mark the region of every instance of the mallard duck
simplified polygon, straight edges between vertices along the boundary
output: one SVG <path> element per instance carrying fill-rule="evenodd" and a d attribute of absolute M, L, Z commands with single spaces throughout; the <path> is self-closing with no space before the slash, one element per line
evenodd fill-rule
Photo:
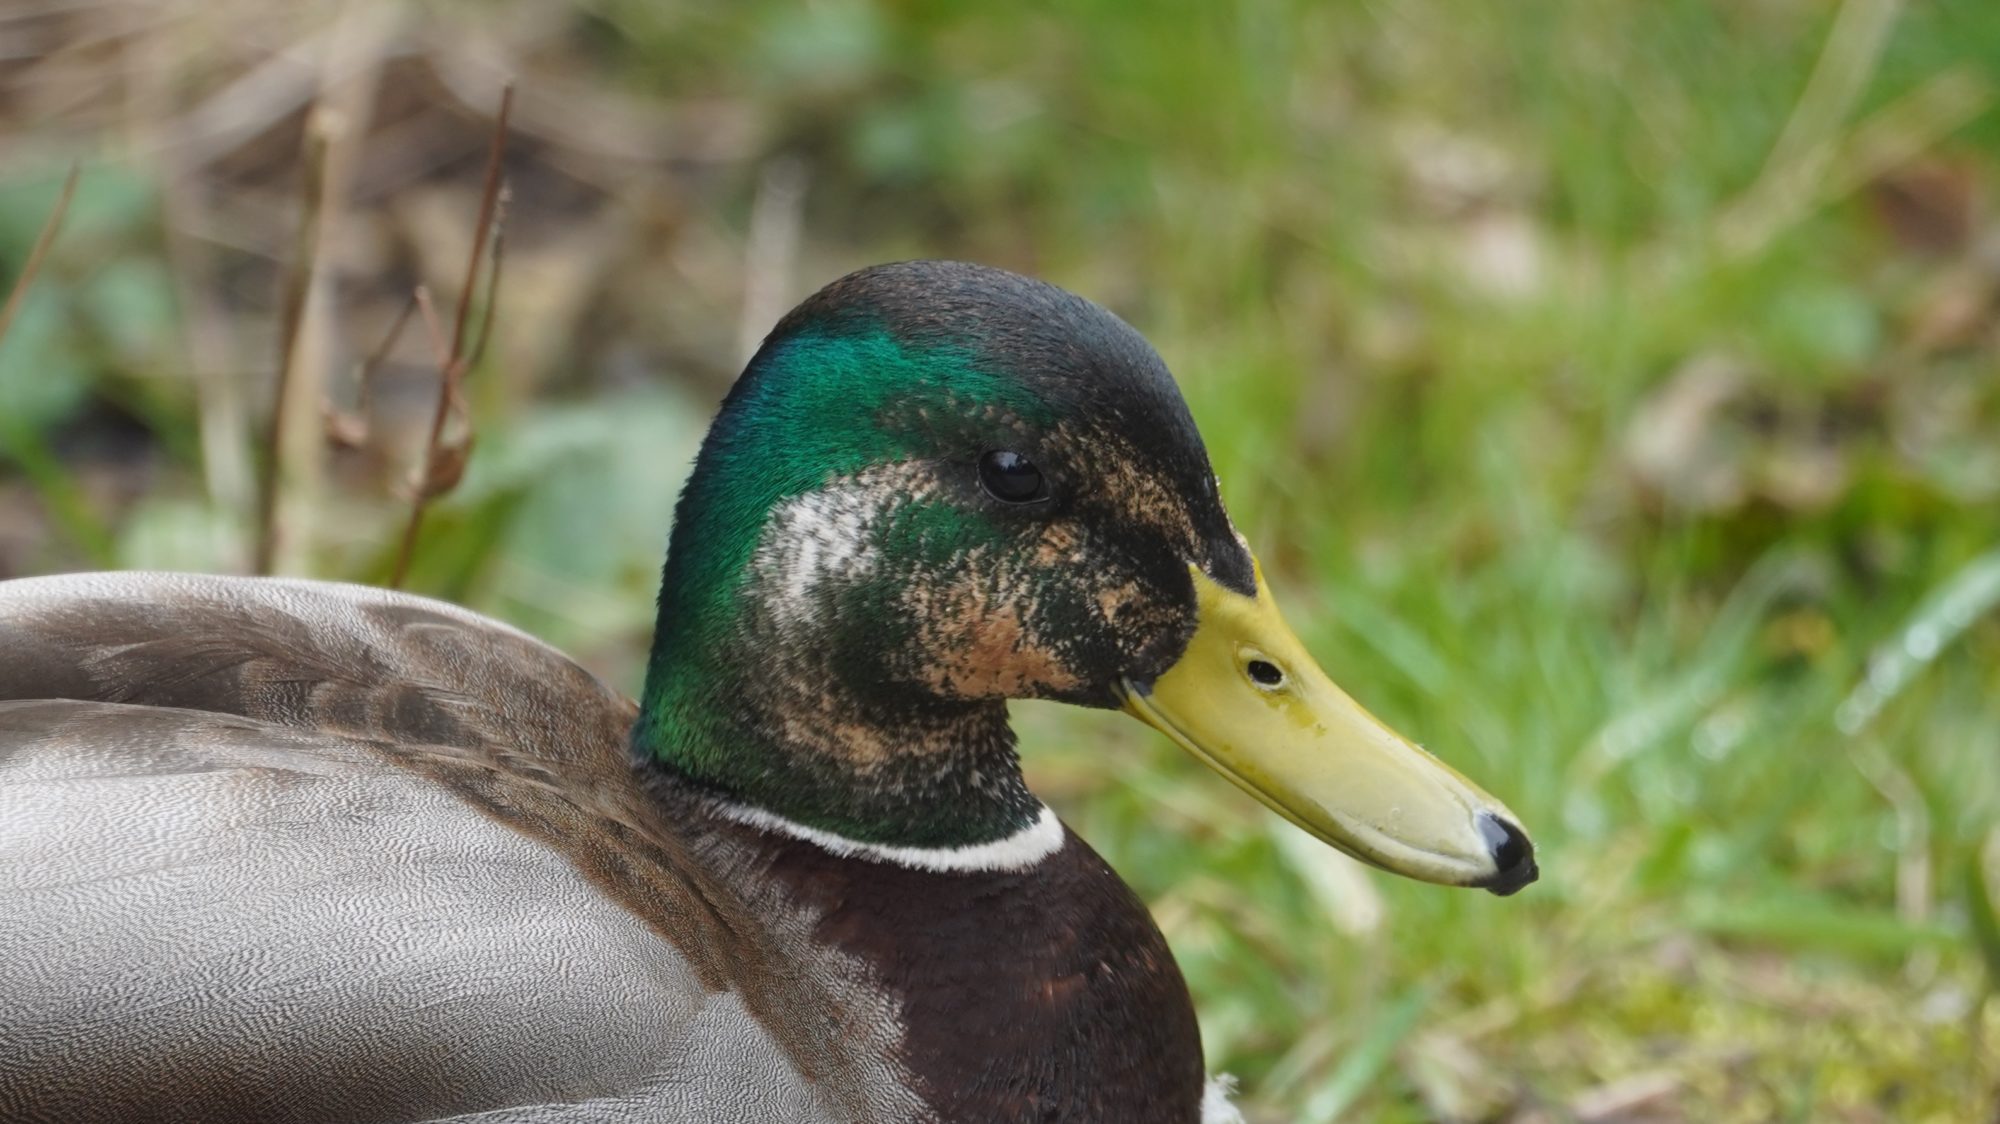
<path fill-rule="evenodd" d="M 1235 1119 L 1205 1068 L 1189 992 L 1142 902 L 1023 782 L 1006 701 L 1033 698 L 1130 711 L 1305 831 L 1366 862 L 1423 880 L 1510 893 L 1537 877 L 1528 837 L 1500 802 L 1384 726 L 1333 685 L 1279 617 L 1253 555 L 1226 516 L 1202 441 L 1166 367 L 1135 330 L 1086 299 L 998 269 L 931 261 L 870 268 L 830 284 L 781 320 L 722 404 L 677 506 L 644 691 L 636 705 L 528 634 L 449 604 L 377 589 L 301 580 L 130 573 L 55 576 L 0 585 L 0 801 L 0 1119 L 222 1121 L 1143 1122 Z"/>

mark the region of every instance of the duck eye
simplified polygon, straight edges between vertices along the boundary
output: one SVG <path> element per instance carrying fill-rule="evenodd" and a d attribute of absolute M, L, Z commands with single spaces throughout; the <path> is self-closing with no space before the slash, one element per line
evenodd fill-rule
<path fill-rule="evenodd" d="M 979 464 L 980 480 L 986 491 L 996 499 L 1010 503 L 1028 503 L 1045 498 L 1047 494 L 1043 474 L 1026 458 L 1012 451 L 998 450 L 985 453 Z"/>

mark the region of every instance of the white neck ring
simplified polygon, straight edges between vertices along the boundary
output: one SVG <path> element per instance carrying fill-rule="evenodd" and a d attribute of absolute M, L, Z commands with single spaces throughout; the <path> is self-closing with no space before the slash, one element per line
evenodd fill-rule
<path fill-rule="evenodd" d="M 1054 812 L 1044 804 L 1034 822 L 1010 835 L 977 844 L 937 848 L 889 845 L 856 840 L 786 819 L 764 809 L 735 804 L 717 804 L 718 811 L 727 818 L 744 825 L 808 842 L 834 855 L 941 873 L 997 872 L 1027 870 L 1058 852 L 1064 845 L 1066 830 Z"/>

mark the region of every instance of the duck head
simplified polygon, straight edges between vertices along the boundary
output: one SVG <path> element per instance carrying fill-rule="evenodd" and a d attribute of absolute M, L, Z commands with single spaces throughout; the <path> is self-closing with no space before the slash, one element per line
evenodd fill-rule
<path fill-rule="evenodd" d="M 723 403 L 678 505 L 635 746 L 642 756 L 727 799 L 812 831 L 882 847 L 973 848 L 1028 829 L 1046 813 L 1022 781 L 1004 705 L 1028 697 L 1129 711 L 1307 832 L 1368 863 L 1426 881 L 1512 892 L 1536 877 L 1531 848 L 1514 815 L 1462 775 L 1380 723 L 1332 683 L 1280 617 L 1249 547 L 1228 521 L 1201 438 L 1165 365 L 1136 331 L 1096 304 L 1006 271 L 955 263 L 915 262 L 868 269 L 832 283 L 781 320 Z"/>

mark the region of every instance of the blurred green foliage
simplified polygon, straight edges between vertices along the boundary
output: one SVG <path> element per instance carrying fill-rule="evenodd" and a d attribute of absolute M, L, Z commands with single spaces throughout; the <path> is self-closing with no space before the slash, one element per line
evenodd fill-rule
<path fill-rule="evenodd" d="M 1166 745 L 1109 717 L 1020 707 L 1032 780 L 1153 905 L 1195 989 L 1213 1067 L 1240 1075 L 1253 1120 L 1977 1121 L 1994 1112 L 2000 1019 L 1991 976 L 2000 782 L 2000 346 L 2000 9 L 1986 0 L 1541 3 L 1083 2 L 1003 5 L 578 0 L 543 7 L 510 56 L 531 95 L 543 67 L 641 102 L 734 106 L 755 123 L 742 153 L 686 174 L 729 247 L 748 236 L 766 162 L 783 156 L 809 169 L 792 295 L 868 260 L 954 255 L 1030 270 L 1107 303 L 1149 334 L 1181 379 L 1233 508 L 1309 642 L 1353 694 L 1511 802 L 1542 847 L 1544 882 L 1506 902 L 1378 878 L 1311 847 Z M 87 174 L 62 247 L 0 351 L 0 477 L 47 523 L 10 565 L 239 565 L 245 520 L 203 493 L 201 425 L 155 158 L 117 149 Z M 634 690 L 670 504 L 730 355 L 700 340 L 690 367 L 623 377 L 581 333 L 554 346 L 556 376 L 483 403 L 471 476 L 429 525 L 413 584 L 523 623 Z M 339 479 L 309 555 L 322 575 L 381 579 L 401 515 L 392 495 Z M 58 176 L 0 160 L 0 262 L 17 269 Z M 108 498 L 81 469 L 108 413 L 151 450 L 139 495 Z M 465 4 L 405 15 L 411 49 L 470 32 L 506 43 L 509 5 Z M 222 305 L 264 355 L 273 283 L 253 269 L 227 278 Z M 726 310 L 737 293 L 627 292 L 619 299 Z M 496 350 L 474 378 L 520 386 L 515 357 Z M 502 290 L 506 319 L 534 322 L 540 306 Z"/>

